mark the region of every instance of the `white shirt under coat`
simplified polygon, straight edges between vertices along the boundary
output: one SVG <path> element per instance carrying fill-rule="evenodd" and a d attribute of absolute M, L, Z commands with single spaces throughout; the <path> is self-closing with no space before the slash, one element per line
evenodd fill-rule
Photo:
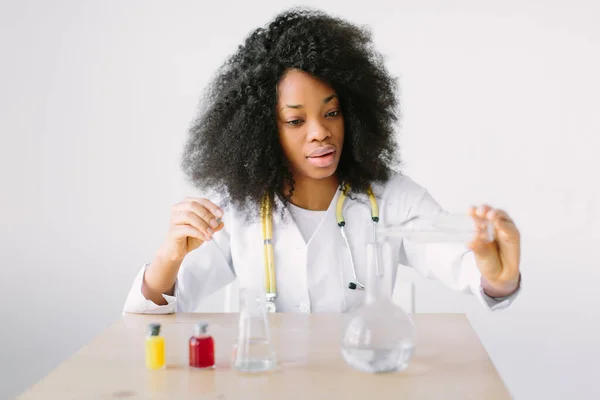
<path fill-rule="evenodd" d="M 285 209 L 283 219 L 279 211 L 273 214 L 273 238 L 277 292 L 276 306 L 278 312 L 344 312 L 361 305 L 366 291 L 348 289 L 347 285 L 352 279 L 352 269 L 346 245 L 336 221 L 335 211 L 339 190 L 326 211 L 312 212 L 291 207 Z M 125 313 L 152 313 L 195 312 L 202 299 L 237 279 L 240 287 L 253 287 L 264 291 L 264 267 L 261 222 L 247 223 L 238 210 L 224 209 L 224 229 L 214 234 L 213 239 L 191 252 L 184 258 L 176 280 L 174 296 L 163 295 L 168 304 L 160 306 L 144 297 L 141 290 L 143 275 L 148 264 L 141 268 L 134 281 L 124 306 Z M 495 310 L 508 307 L 518 294 L 519 290 L 506 298 L 494 299 L 483 293 L 480 281 L 481 277 L 472 253 L 464 245 L 444 244 L 419 244 L 397 238 L 390 238 L 396 265 L 402 264 L 413 268 L 425 277 L 438 280 L 453 290 L 474 295 L 485 308 Z M 427 191 L 407 176 L 395 175 L 387 183 L 372 185 L 379 206 L 380 224 L 397 224 L 415 215 L 442 212 L 442 208 Z M 366 282 L 366 243 L 370 240 L 372 225 L 368 195 L 356 195 L 356 200 L 346 199 L 343 209 L 347 233 L 355 263 L 358 281 Z M 397 268 L 392 271 L 395 279 Z"/>

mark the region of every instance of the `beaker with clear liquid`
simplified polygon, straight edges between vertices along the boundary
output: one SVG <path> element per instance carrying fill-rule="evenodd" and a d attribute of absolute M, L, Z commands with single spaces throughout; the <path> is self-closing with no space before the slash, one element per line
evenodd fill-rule
<path fill-rule="evenodd" d="M 233 363 L 236 370 L 243 372 L 263 372 L 273 370 L 276 366 L 276 354 L 271 339 L 271 334 L 266 309 L 264 294 L 258 290 L 243 287 L 240 291 L 240 309 L 238 337 L 236 344 L 234 346 L 234 358 Z"/>
<path fill-rule="evenodd" d="M 347 364 L 354 368 L 364 372 L 375 373 L 402 371 L 407 367 L 415 351 L 416 330 L 412 318 L 399 306 L 394 303 L 391 296 L 392 290 L 392 282 L 391 275 L 393 263 L 392 251 L 388 241 L 380 241 L 367 244 L 367 261 L 368 279 L 365 287 L 366 297 L 363 305 L 349 314 L 342 333 L 341 348 L 342 355 Z"/>

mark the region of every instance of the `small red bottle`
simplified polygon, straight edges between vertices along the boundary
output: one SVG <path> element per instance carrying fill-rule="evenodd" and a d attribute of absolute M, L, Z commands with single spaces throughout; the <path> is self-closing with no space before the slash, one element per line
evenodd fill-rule
<path fill-rule="evenodd" d="M 189 366 L 196 368 L 213 368 L 215 363 L 215 358 L 214 339 L 207 333 L 208 323 L 202 322 L 196 325 L 194 334 L 189 341 Z"/>

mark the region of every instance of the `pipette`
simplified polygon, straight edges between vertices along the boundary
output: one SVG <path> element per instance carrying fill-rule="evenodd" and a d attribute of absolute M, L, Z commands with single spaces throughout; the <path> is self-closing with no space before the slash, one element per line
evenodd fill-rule
<path fill-rule="evenodd" d="M 426 214 L 413 216 L 401 223 L 396 225 L 386 225 L 377 229 L 377 235 L 387 237 L 401 237 L 413 242 L 432 243 L 440 242 L 449 243 L 461 243 L 465 244 L 474 240 L 478 235 L 485 240 L 490 241 L 494 241 L 494 230 L 492 224 L 488 221 L 484 221 L 476 222 L 473 217 L 467 214 L 447 213 L 439 213 L 437 214 Z"/>

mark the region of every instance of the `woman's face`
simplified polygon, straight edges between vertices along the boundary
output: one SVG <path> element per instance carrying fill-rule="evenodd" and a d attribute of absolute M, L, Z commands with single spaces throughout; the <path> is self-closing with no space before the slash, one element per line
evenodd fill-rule
<path fill-rule="evenodd" d="M 278 86 L 277 122 L 280 142 L 295 179 L 306 177 L 314 179 L 322 179 L 330 177 L 335 173 L 339 162 L 344 140 L 344 124 L 339 101 L 334 90 L 323 82 L 302 71 L 296 70 L 289 70 L 283 77 Z"/>

